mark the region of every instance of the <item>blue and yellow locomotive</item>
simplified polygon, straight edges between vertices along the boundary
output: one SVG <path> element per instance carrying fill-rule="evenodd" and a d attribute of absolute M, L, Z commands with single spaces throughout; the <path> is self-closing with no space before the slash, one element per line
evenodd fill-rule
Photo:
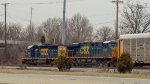
<path fill-rule="evenodd" d="M 29 48 L 27 48 L 25 57 L 22 59 L 22 63 L 25 64 L 37 64 L 35 65 L 40 64 L 50 64 L 55 60 L 53 59 L 59 58 L 57 57 L 61 55 L 66 56 L 66 47 L 61 45 L 56 44 L 54 45 L 47 44 L 43 44 L 41 45 L 32 45 L 27 47 Z"/>
<path fill-rule="evenodd" d="M 27 48 L 25 57 L 22 60 L 23 64 L 52 64 L 53 61 L 59 57 L 57 56 L 66 56 L 74 60 L 74 65 L 80 66 L 85 65 L 83 66 L 90 65 L 94 65 L 103 62 L 107 62 L 105 63 L 109 64 L 111 63 L 113 58 L 116 58 L 117 54 L 117 41 L 108 41 L 104 42 L 88 42 L 78 43 L 74 43 L 70 45 L 66 45 L 54 44 L 53 45 L 49 44 L 35 45 L 30 46 Z"/>

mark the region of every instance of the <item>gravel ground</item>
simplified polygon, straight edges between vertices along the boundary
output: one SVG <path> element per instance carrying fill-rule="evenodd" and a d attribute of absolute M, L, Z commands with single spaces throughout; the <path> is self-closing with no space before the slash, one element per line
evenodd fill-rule
<path fill-rule="evenodd" d="M 150 84 L 150 80 L 148 79 L 143 79 L 127 78 L 120 78 L 104 77 L 100 77 L 84 76 L 73 76 L 57 75 L 58 76 L 54 75 L 41 75 L 37 74 L 39 75 L 33 74 L 2 74 L 1 72 L 0 77 L 0 84 Z"/>
<path fill-rule="evenodd" d="M 115 69 L 109 68 L 111 69 L 107 69 L 95 68 L 71 68 L 71 71 L 74 72 L 110 72 L 110 73 L 115 71 L 113 70 Z M 143 74 L 150 74 L 150 66 L 146 67 L 145 67 L 133 69 L 132 73 Z M 26 67 L 26 69 L 33 70 L 47 70 L 54 71 L 58 71 L 57 67 Z M 15 66 L 0 66 L 0 69 L 17 69 L 21 67 Z M 115 70 L 116 73 L 118 71 L 116 70 Z"/>

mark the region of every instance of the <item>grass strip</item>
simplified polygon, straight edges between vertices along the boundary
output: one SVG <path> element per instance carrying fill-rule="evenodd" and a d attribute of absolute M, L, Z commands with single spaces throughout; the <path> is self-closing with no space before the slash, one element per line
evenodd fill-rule
<path fill-rule="evenodd" d="M 134 74 L 130 73 L 132 74 L 126 73 L 128 74 L 113 73 L 105 73 L 91 72 L 65 72 L 53 71 L 39 70 L 22 70 L 8 69 L 0 69 L 0 73 L 4 73 L 17 74 L 37 74 L 52 75 L 63 75 L 78 76 L 90 76 L 105 77 L 111 77 L 126 78 L 133 78 L 146 79 L 150 79 L 150 74 Z"/>

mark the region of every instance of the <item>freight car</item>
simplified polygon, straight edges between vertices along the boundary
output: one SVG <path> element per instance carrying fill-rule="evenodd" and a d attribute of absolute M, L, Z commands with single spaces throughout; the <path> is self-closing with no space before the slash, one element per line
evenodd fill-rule
<path fill-rule="evenodd" d="M 29 46 L 27 50 L 26 51 L 26 56 L 21 60 L 23 60 L 23 64 L 52 64 L 53 61 L 59 57 L 57 56 L 66 56 L 74 60 L 74 65 L 77 66 L 83 66 L 96 65 L 102 63 L 108 64 L 108 65 L 112 64 L 112 58 L 116 57 L 118 55 L 114 55 L 114 49 L 117 50 L 117 42 L 115 41 L 108 41 L 104 42 L 88 42 L 78 43 L 74 43 L 70 45 L 66 45 L 64 46 L 56 44 L 55 45 L 45 44 L 36 46 L 38 45 L 35 45 Z"/>
<path fill-rule="evenodd" d="M 136 65 L 134 66 L 140 66 L 142 67 L 144 65 L 150 65 L 150 33 L 141 33 L 139 34 L 129 34 L 121 35 L 118 43 L 118 53 L 119 57 L 121 55 L 123 51 L 126 51 L 130 53 L 132 59 L 134 64 Z"/>

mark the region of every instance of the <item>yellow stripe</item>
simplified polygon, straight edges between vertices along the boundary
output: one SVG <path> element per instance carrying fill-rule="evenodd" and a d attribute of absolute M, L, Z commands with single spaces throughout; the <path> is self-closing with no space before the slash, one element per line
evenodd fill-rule
<path fill-rule="evenodd" d="M 53 59 L 58 59 L 56 58 L 22 58 L 22 60 L 40 60 Z M 85 56 L 83 57 L 68 57 L 71 58 L 102 58 L 103 60 L 103 57 L 93 57 Z M 111 59 L 113 57 L 106 57 Z"/>
<path fill-rule="evenodd" d="M 88 57 L 90 56 L 86 57 L 87 56 L 83 57 L 69 57 L 72 58 L 104 58 L 102 57 Z M 106 58 L 110 58 L 112 57 L 108 57 Z"/>
<path fill-rule="evenodd" d="M 150 62 L 150 61 L 144 61 L 145 64 L 149 64 Z"/>
<path fill-rule="evenodd" d="M 53 59 L 57 59 L 55 58 L 22 58 L 22 60 L 40 60 Z"/>

